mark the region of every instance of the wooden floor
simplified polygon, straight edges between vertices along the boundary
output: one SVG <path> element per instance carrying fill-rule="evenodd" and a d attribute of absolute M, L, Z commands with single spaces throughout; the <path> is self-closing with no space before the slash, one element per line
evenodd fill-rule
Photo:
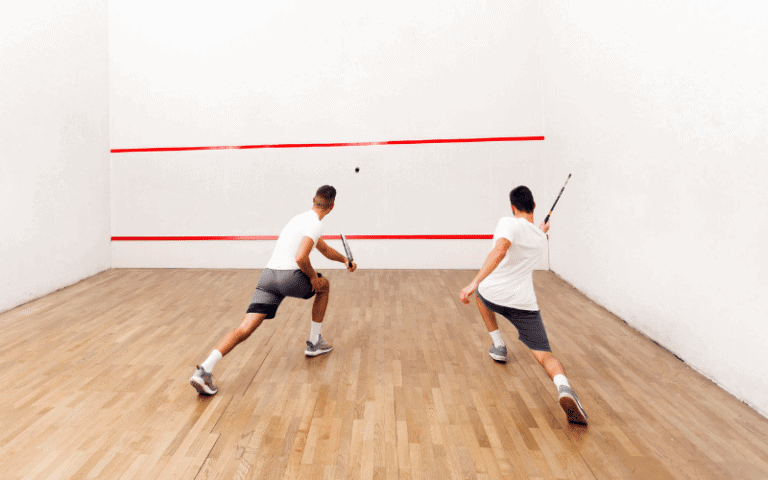
<path fill-rule="evenodd" d="M 256 270 L 111 270 L 0 315 L 0 362 L 4 391 L 0 405 L 0 479 L 261 479 L 266 478 L 391 479 L 513 478 L 532 479 L 768 479 L 768 421 L 548 272 L 535 272 L 538 297 L 555 355 L 559 357 L 590 418 L 589 428 L 568 425 L 556 399 L 556 388 L 506 323 L 499 323 L 511 357 L 506 365 L 496 363 L 486 354 L 491 344 L 475 306 L 460 304 L 457 293 L 477 272 L 463 271 L 325 271 L 333 286 L 323 337 L 335 346 L 330 354 L 312 359 L 304 357 L 311 302 L 288 298 L 276 316 L 219 363 L 214 371 L 220 390 L 213 398 L 198 397 L 188 379 L 221 337 L 240 322 L 260 272 Z"/>

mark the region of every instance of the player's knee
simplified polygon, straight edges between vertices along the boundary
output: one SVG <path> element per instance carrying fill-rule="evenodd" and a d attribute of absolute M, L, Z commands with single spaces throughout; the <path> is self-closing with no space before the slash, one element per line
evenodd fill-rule
<path fill-rule="evenodd" d="M 330 284 L 328 280 L 324 277 L 320 277 L 320 285 L 318 291 L 320 293 L 325 293 L 329 292 L 330 288 Z"/>

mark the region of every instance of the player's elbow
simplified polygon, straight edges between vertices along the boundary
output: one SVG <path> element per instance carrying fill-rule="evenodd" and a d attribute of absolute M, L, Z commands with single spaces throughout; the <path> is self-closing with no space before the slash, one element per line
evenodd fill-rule
<path fill-rule="evenodd" d="M 296 255 L 295 259 L 298 265 L 305 265 L 308 260 L 308 256 L 306 255 L 298 254 L 300 255 Z"/>

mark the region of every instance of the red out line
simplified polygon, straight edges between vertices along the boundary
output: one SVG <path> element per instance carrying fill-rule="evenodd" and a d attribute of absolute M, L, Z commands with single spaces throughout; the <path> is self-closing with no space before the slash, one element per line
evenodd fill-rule
<path fill-rule="evenodd" d="M 377 142 L 328 143 L 292 144 L 276 144 L 254 145 L 230 146 L 208 146 L 186 147 L 141 148 L 110 149 L 111 153 L 174 152 L 179 151 L 214 150 L 266 149 L 269 148 L 307 148 L 330 147 L 369 146 L 394 145 L 430 144 L 441 143 L 458 143 L 491 142 L 530 141 L 543 141 L 545 136 L 524 136 L 522 137 L 498 137 L 476 138 L 442 139 L 410 140 L 401 140 Z"/>
<path fill-rule="evenodd" d="M 256 240 L 277 240 L 279 236 L 271 235 L 264 236 L 115 236 L 111 237 L 111 241 L 211 241 Z M 440 235 L 425 234 L 427 235 L 347 235 L 346 238 L 352 240 L 474 240 L 481 239 L 483 240 L 492 239 L 494 235 L 480 234 Z M 323 235 L 322 238 L 326 240 L 336 240 L 340 239 L 340 235 Z"/>

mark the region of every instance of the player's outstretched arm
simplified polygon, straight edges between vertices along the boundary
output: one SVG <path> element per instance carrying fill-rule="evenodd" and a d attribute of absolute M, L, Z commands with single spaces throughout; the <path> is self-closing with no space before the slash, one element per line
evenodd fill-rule
<path fill-rule="evenodd" d="M 321 238 L 318 240 L 317 249 L 318 251 L 327 258 L 333 261 L 344 263 L 349 271 L 354 271 L 357 266 L 353 261 L 351 268 L 348 264 L 348 259 L 343 255 L 331 247 Z"/>
<path fill-rule="evenodd" d="M 512 243 L 507 238 L 499 238 L 491 252 L 489 254 L 480 270 L 474 280 L 460 292 L 460 298 L 463 303 L 468 304 L 470 303 L 469 297 L 476 291 L 478 286 L 499 264 L 504 258 Z"/>

